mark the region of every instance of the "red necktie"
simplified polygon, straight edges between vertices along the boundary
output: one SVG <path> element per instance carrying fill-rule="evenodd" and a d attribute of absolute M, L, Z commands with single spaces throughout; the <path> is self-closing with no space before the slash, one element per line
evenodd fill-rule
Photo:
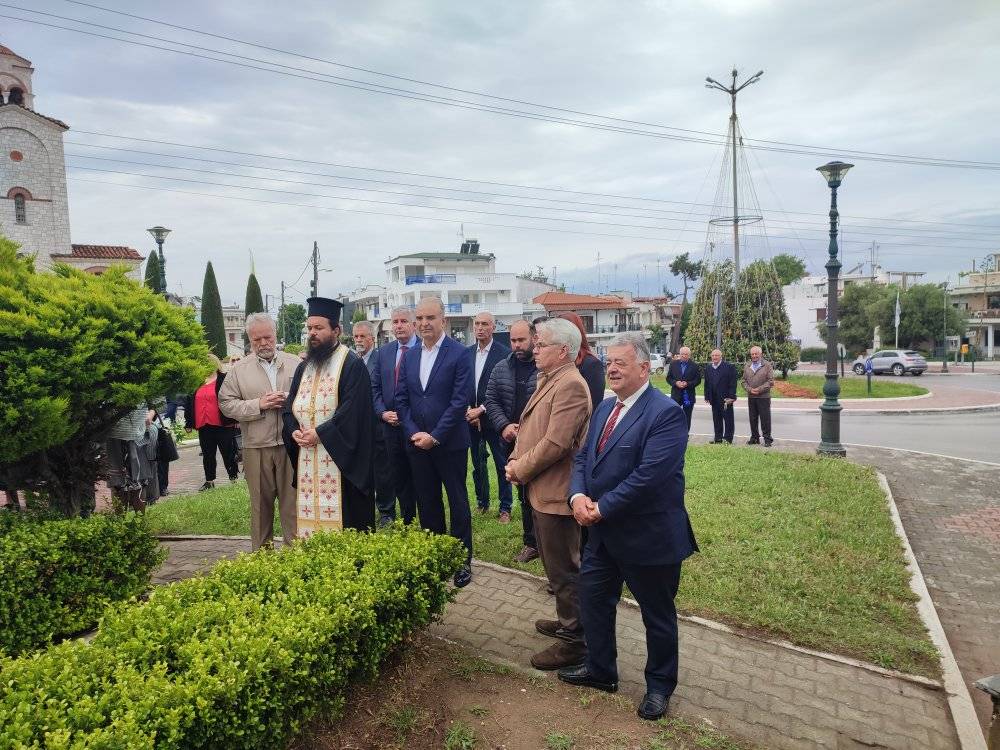
<path fill-rule="evenodd" d="M 407 345 L 400 345 L 400 355 L 395 367 L 394 376 L 394 385 L 398 384 L 399 374 L 402 361 L 405 354 L 408 350 L 409 346 Z"/>
<path fill-rule="evenodd" d="M 618 400 L 608 420 L 600 438 L 597 449 L 598 455 L 602 452 L 612 433 L 616 425 L 620 413 L 625 404 Z"/>

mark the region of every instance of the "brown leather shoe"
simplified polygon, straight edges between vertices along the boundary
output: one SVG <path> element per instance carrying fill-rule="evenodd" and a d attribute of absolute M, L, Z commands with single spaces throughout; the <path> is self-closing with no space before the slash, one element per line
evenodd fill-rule
<path fill-rule="evenodd" d="M 506 511 L 501 511 L 498 516 L 499 523 L 505 525 L 511 523 L 511 516 L 510 512 Z"/>
<path fill-rule="evenodd" d="M 540 619 L 535 621 L 535 627 L 536 631 L 549 637 L 556 638 L 571 643 L 582 642 L 581 631 L 571 631 L 561 625 L 558 620 L 550 620 Z"/>
<path fill-rule="evenodd" d="M 526 563 L 538 558 L 539 554 L 536 548 L 528 546 L 524 546 L 520 552 L 513 558 L 515 562 Z"/>
<path fill-rule="evenodd" d="M 586 655 L 586 647 L 582 642 L 576 641 L 571 643 L 559 642 L 553 644 L 539 653 L 533 655 L 530 660 L 532 666 L 537 669 L 545 671 L 551 671 L 568 667 L 580 666 L 584 663 Z"/>

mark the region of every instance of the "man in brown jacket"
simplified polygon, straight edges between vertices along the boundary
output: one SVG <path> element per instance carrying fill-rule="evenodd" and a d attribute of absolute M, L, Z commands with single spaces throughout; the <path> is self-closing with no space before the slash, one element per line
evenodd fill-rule
<path fill-rule="evenodd" d="M 756 345 L 750 348 L 750 361 L 744 366 L 742 381 L 748 396 L 749 417 L 751 434 L 748 444 L 755 445 L 760 443 L 762 433 L 764 447 L 770 447 L 773 443 L 771 431 L 771 389 L 774 383 L 772 364 L 762 358 L 762 349 Z"/>
<path fill-rule="evenodd" d="M 253 352 L 232 366 L 219 393 L 219 406 L 224 415 L 240 422 L 243 438 L 244 470 L 250 496 L 252 549 L 256 550 L 263 546 L 271 546 L 273 538 L 274 502 L 277 497 L 284 543 L 289 545 L 296 535 L 296 494 L 292 482 L 293 471 L 282 437 L 282 409 L 300 358 L 276 350 L 276 332 L 274 320 L 264 313 L 254 313 L 246 318 L 246 331 Z"/>
<path fill-rule="evenodd" d="M 537 385 L 521 416 L 514 450 L 506 468 L 507 479 L 524 487 L 533 513 L 535 536 L 546 573 L 556 598 L 557 620 L 538 620 L 534 625 L 539 632 L 558 641 L 532 657 L 530 662 L 536 669 L 551 670 L 582 664 L 587 653 L 579 618 L 578 580 L 580 568 L 581 530 L 566 502 L 574 457 L 585 439 L 592 407 L 590 391 L 574 363 L 581 344 L 581 333 L 571 322 L 560 319 L 552 319 L 538 324 L 534 355 L 538 368 Z"/>

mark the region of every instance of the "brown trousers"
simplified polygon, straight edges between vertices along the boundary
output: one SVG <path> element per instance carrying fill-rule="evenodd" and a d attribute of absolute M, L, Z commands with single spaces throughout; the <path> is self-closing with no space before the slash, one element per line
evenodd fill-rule
<path fill-rule="evenodd" d="M 580 567 L 581 528 L 572 515 L 548 514 L 532 508 L 535 534 L 540 556 L 548 579 L 554 592 L 556 601 L 556 615 L 562 627 L 580 634 L 581 640 L 583 635 L 580 623 L 580 609 L 578 591 Z"/>
<path fill-rule="evenodd" d="M 289 545 L 296 535 L 296 491 L 292 484 L 293 470 L 284 445 L 260 448 L 244 448 L 244 473 L 248 484 L 250 499 L 252 550 L 256 550 L 265 545 L 271 544 L 273 539 L 274 501 L 278 500 L 279 514 L 284 542 Z"/>

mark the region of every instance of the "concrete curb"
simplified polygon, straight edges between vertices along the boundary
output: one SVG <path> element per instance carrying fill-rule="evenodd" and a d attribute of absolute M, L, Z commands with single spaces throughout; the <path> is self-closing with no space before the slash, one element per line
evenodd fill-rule
<path fill-rule="evenodd" d="M 963 678 L 932 600 L 924 578 L 907 536 L 890 487 L 884 473 L 876 471 L 879 483 L 885 495 L 896 533 L 902 544 L 907 566 L 911 573 L 910 586 L 918 598 L 917 609 L 934 644 L 940 653 L 946 694 L 956 731 L 962 750 L 987 750 L 986 742 L 967 686 Z"/>
<path fill-rule="evenodd" d="M 910 409 L 865 409 L 853 410 L 846 408 L 841 412 L 842 416 L 889 415 L 911 415 L 918 414 L 991 412 L 1000 411 L 1000 401 L 991 404 L 957 407 L 930 407 Z M 823 401 L 816 401 L 815 406 L 808 408 L 776 407 L 772 406 L 772 415 L 780 413 L 817 413 Z M 745 406 L 741 406 L 738 401 L 734 408 L 745 410 Z M 914 400 L 925 398 L 926 396 L 913 397 Z M 706 404 L 703 409 L 711 408 Z M 703 403 L 699 402 L 696 408 Z"/>

